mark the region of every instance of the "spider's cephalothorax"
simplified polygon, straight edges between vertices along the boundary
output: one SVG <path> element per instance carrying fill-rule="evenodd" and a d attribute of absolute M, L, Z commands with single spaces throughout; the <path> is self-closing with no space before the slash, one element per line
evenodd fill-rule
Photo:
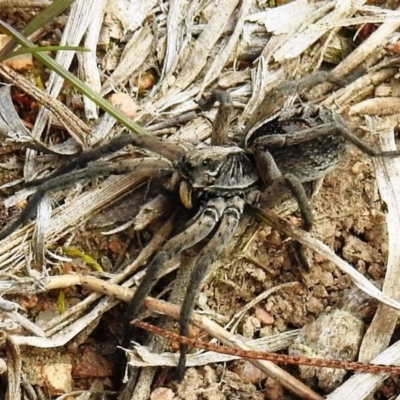
<path fill-rule="evenodd" d="M 226 198 L 234 196 L 245 198 L 250 202 L 253 201 L 246 198 L 249 193 L 253 192 L 257 183 L 260 179 L 258 171 L 256 167 L 242 149 L 236 146 L 213 146 L 193 150 L 184 156 L 177 164 L 177 173 L 180 179 L 180 185 L 179 190 L 181 199 L 186 208 L 192 208 L 195 201 L 202 199 L 219 196 Z"/>

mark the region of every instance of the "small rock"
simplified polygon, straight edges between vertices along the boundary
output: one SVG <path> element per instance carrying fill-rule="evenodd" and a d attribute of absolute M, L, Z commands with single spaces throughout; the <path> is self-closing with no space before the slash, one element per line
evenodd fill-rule
<path fill-rule="evenodd" d="M 315 285 L 312 290 L 313 296 L 320 299 L 321 298 L 325 298 L 329 296 L 329 295 L 324 285 Z"/>
<path fill-rule="evenodd" d="M 327 287 L 333 287 L 334 283 L 333 274 L 327 271 L 322 271 L 320 277 L 320 282 L 322 286 Z"/>
<path fill-rule="evenodd" d="M 154 390 L 150 396 L 150 400 L 171 400 L 174 398 L 174 394 L 172 390 L 168 388 L 163 387 L 159 387 Z"/>
<path fill-rule="evenodd" d="M 352 166 L 351 171 L 354 175 L 358 175 L 362 172 L 363 168 L 365 165 L 365 163 L 361 162 L 357 162 Z"/>
<path fill-rule="evenodd" d="M 278 382 L 271 378 L 268 378 L 266 382 L 265 389 L 265 398 L 269 400 L 279 400 L 283 399 L 283 389 L 281 385 Z"/>
<path fill-rule="evenodd" d="M 249 362 L 243 362 L 245 363 L 241 364 L 237 371 L 235 371 L 244 381 L 256 384 L 260 382 L 260 380 L 265 379 L 265 374 L 259 369 L 253 365 Z"/>
<path fill-rule="evenodd" d="M 146 72 L 141 74 L 135 79 L 133 83 L 136 85 L 141 93 L 151 88 L 154 84 L 156 80 L 155 76 L 151 73 L 150 72 Z"/>
<path fill-rule="evenodd" d="M 243 330 L 242 332 L 244 337 L 249 338 L 253 338 L 255 330 L 258 330 L 261 326 L 260 321 L 255 317 L 251 316 L 247 318 L 246 319 L 243 325 Z"/>
<path fill-rule="evenodd" d="M 268 325 L 272 325 L 273 324 L 275 320 L 273 316 L 261 308 L 257 307 L 255 310 L 255 315 L 256 317 L 260 322 L 262 326 Z"/>
<path fill-rule="evenodd" d="M 70 364 L 58 363 L 60 364 L 54 364 L 46 365 L 42 367 L 42 376 L 44 380 L 44 384 L 50 396 L 61 395 L 70 392 L 72 389 L 72 365 Z"/>
<path fill-rule="evenodd" d="M 345 244 L 343 248 L 343 255 L 345 259 L 353 263 L 360 261 L 371 263 L 378 263 L 382 262 L 382 256 L 380 252 L 376 249 L 372 247 L 369 243 L 363 241 L 357 237 L 352 235 L 348 235 L 345 240 Z"/>
<path fill-rule="evenodd" d="M 314 314 L 314 315 L 318 315 L 322 312 L 324 311 L 325 307 L 321 300 L 316 298 L 317 297 L 311 297 L 307 302 L 306 306 L 308 311 Z"/>
<path fill-rule="evenodd" d="M 361 320 L 348 312 L 340 309 L 334 309 L 329 313 L 320 315 L 315 321 L 304 326 L 301 330 L 298 337 L 289 347 L 289 355 L 301 355 L 311 357 L 350 361 L 354 361 L 358 353 L 364 330 L 364 325 Z M 299 366 L 300 376 L 305 380 L 317 378 L 319 387 L 329 393 L 339 386 L 347 372 L 341 369 L 323 368 L 304 366 Z"/>
<path fill-rule="evenodd" d="M 102 378 L 107 377 L 112 375 L 112 368 L 110 364 L 99 354 L 90 348 L 86 348 L 82 354 L 78 355 L 75 364 L 74 362 L 73 375 L 74 377 L 83 378 Z"/>
<path fill-rule="evenodd" d="M 137 113 L 138 107 L 136 103 L 128 94 L 124 93 L 115 93 L 110 96 L 109 101 L 112 105 L 118 108 L 126 117 L 131 118 L 135 117 Z"/>

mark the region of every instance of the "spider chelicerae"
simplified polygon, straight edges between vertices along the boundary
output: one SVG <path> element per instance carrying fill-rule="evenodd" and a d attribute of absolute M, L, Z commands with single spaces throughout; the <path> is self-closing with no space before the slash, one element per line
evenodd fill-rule
<path fill-rule="evenodd" d="M 81 154 L 55 171 L 47 178 L 31 181 L 26 185 L 38 188 L 26 207 L 16 220 L 0 232 L 0 240 L 32 218 L 41 199 L 47 192 L 60 190 L 73 184 L 80 179 L 115 174 L 122 174 L 136 170 L 147 176 L 158 176 L 168 190 L 178 193 L 183 206 L 197 210 L 189 225 L 181 232 L 167 241 L 149 263 L 146 274 L 137 289 L 128 307 L 127 321 L 138 318 L 144 301 L 158 280 L 159 273 L 166 262 L 177 254 L 204 241 L 204 245 L 198 253 L 182 305 L 180 317 L 180 335 L 187 336 L 190 317 L 201 285 L 209 266 L 230 241 L 247 207 L 271 207 L 291 196 L 296 197 L 306 230 L 312 227 L 312 215 L 303 184 L 317 180 L 333 170 L 344 156 L 350 142 L 371 156 L 400 156 L 400 151 L 378 152 L 353 134 L 339 115 L 322 107 L 304 104 L 281 110 L 279 105 L 283 102 L 276 102 L 280 95 L 279 87 L 275 98 L 270 99 L 269 105 L 274 104 L 272 108 L 264 104 L 255 114 L 247 126 L 243 141 L 240 145 L 228 143 L 228 131 L 232 104 L 229 94 L 215 91 L 205 106 L 210 106 L 218 100 L 220 105 L 213 127 L 211 145 L 189 149 L 149 136 L 122 135 L 97 148 Z M 128 145 L 133 145 L 157 153 L 158 157 L 113 163 L 100 160 Z M 177 374 L 181 379 L 184 375 L 187 347 L 180 344 L 180 359 Z M 123 346 L 128 348 L 130 339 L 126 334 Z M 300 262 L 307 264 L 300 248 Z M 271 112 L 264 111 L 269 107 Z"/>

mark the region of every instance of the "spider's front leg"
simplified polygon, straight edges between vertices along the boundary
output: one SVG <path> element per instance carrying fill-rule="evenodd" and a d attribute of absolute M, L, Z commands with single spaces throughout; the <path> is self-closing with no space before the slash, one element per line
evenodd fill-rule
<path fill-rule="evenodd" d="M 87 167 L 89 164 L 115 153 L 127 146 L 132 145 L 152 151 L 166 158 L 167 160 L 174 161 L 181 157 L 184 153 L 183 149 L 177 145 L 159 140 L 160 139 L 150 136 L 140 136 L 128 133 L 126 133 L 113 138 L 108 142 L 100 146 L 78 155 L 70 159 L 63 165 L 55 170 L 47 177 L 26 182 L 24 186 L 29 187 L 39 186 L 54 178 L 61 177 L 67 174 L 74 170 L 81 170 Z M 101 174 L 100 172 L 97 176 Z"/>
<path fill-rule="evenodd" d="M 171 239 L 165 244 L 149 264 L 145 275 L 128 306 L 126 326 L 127 329 L 124 335 L 123 343 L 122 347 L 129 348 L 131 330 L 128 322 L 137 318 L 140 313 L 145 299 L 158 280 L 159 274 L 165 263 L 175 255 L 186 249 L 195 245 L 209 235 L 221 218 L 225 209 L 225 202 L 223 198 L 218 197 L 209 201 L 207 206 L 199 216 L 195 222 L 184 231 Z"/>
<path fill-rule="evenodd" d="M 3 240 L 21 226 L 28 222 L 34 215 L 41 200 L 46 193 L 52 191 L 61 190 L 70 186 L 81 179 L 114 174 L 123 174 L 137 169 L 139 174 L 141 168 L 144 176 L 148 175 L 150 170 L 156 171 L 155 166 L 132 162 L 131 166 L 129 162 L 118 163 L 114 165 L 109 162 L 99 162 L 97 165 L 95 162 L 122 149 L 128 145 L 135 145 L 155 152 L 171 161 L 175 161 L 181 157 L 184 153 L 183 148 L 172 143 L 164 142 L 149 135 L 122 134 L 112 139 L 105 144 L 78 155 L 72 158 L 62 166 L 52 172 L 49 176 L 31 181 L 25 183 L 25 187 L 37 187 L 37 190 L 30 199 L 27 205 L 17 219 L 3 229 L 0 233 L 0 240 Z M 165 162 L 160 160 L 161 168 L 165 168 Z"/>
<path fill-rule="evenodd" d="M 195 267 L 191 274 L 189 284 L 182 305 L 180 316 L 180 336 L 188 336 L 188 330 L 190 318 L 201 285 L 207 272 L 208 268 L 216 259 L 220 253 L 230 241 L 234 233 L 243 214 L 245 203 L 243 199 L 238 196 L 226 200 L 226 207 L 220 223 L 217 230 L 204 248 L 200 252 L 196 260 Z M 186 362 L 187 346 L 180 343 L 180 357 L 177 371 L 177 375 L 179 380 L 183 379 L 185 371 Z"/>
<path fill-rule="evenodd" d="M 217 90 L 212 92 L 210 97 L 208 99 L 199 101 L 199 105 L 202 110 L 206 111 L 210 110 L 215 103 L 218 102 L 220 103 L 217 113 L 213 122 L 212 126 L 211 145 L 216 146 L 224 145 L 228 144 L 228 133 L 232 117 L 233 103 L 230 94 L 224 91 Z"/>
<path fill-rule="evenodd" d="M 14 221 L 3 229 L 0 233 L 0 240 L 3 240 L 21 226 L 25 225 L 34 215 L 42 198 L 48 193 L 65 189 L 84 179 L 89 179 L 101 176 L 106 177 L 113 174 L 118 175 L 124 174 L 135 171 L 137 176 L 148 177 L 169 172 L 172 167 L 169 161 L 159 158 L 140 158 L 116 163 L 110 162 L 96 162 L 89 164 L 86 168 L 75 171 L 71 171 L 63 175 L 56 173 L 47 178 L 30 181 L 28 187 L 37 187 L 36 192 L 31 196 L 28 203 L 24 209 Z"/>

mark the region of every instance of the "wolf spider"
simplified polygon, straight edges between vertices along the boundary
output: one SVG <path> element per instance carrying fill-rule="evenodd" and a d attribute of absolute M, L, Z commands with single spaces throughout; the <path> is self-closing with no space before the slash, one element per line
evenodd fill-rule
<path fill-rule="evenodd" d="M 195 304 L 198 292 L 209 266 L 230 241 L 247 207 L 270 207 L 291 196 L 296 197 L 306 230 L 311 229 L 312 215 L 303 184 L 317 180 L 333 170 L 344 156 L 350 142 L 369 155 L 375 157 L 391 157 L 400 156 L 400 151 L 378 152 L 353 134 L 339 115 L 319 106 L 301 105 L 278 111 L 275 115 L 265 117 L 265 104 L 256 114 L 246 129 L 246 136 L 241 146 L 228 143 L 227 135 L 232 104 L 228 94 L 216 91 L 205 106 L 210 106 L 216 101 L 220 102 L 219 110 L 214 124 L 210 146 L 186 150 L 177 145 L 149 136 L 139 136 L 124 134 L 113 139 L 106 144 L 76 157 L 46 178 L 29 182 L 29 186 L 36 186 L 37 190 L 20 216 L 0 233 L 0 240 L 25 223 L 33 216 L 40 200 L 47 192 L 59 190 L 73 184 L 79 179 L 110 174 L 124 174 L 133 170 L 141 170 L 150 176 L 157 171 L 168 190 L 177 192 L 184 207 L 198 210 L 191 222 L 182 232 L 168 240 L 150 262 L 145 275 L 129 304 L 127 315 L 127 321 L 137 318 L 141 311 L 143 303 L 156 283 L 163 265 L 175 255 L 205 240 L 205 244 L 198 253 L 182 305 L 180 317 L 180 335 L 187 336 L 190 316 Z M 133 145 L 150 150 L 162 157 L 147 163 L 140 163 L 144 159 L 118 163 L 99 161 L 103 157 L 114 153 L 128 145 Z M 180 344 L 180 357 L 177 374 L 181 379 L 184 375 L 187 347 Z M 126 335 L 123 346 L 129 347 L 130 337 Z"/>

